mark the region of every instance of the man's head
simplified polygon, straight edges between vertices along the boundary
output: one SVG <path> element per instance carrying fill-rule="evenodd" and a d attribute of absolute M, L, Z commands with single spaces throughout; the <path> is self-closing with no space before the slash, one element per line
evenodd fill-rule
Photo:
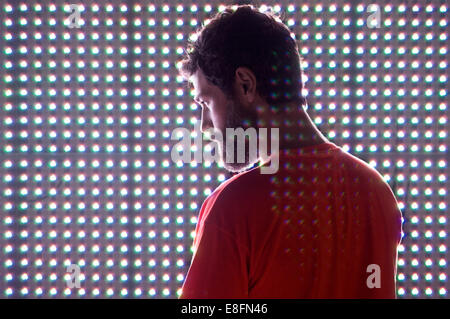
<path fill-rule="evenodd" d="M 250 6 L 236 6 L 227 8 L 212 19 L 198 33 L 197 39 L 189 44 L 186 58 L 182 61 L 180 71 L 193 84 L 195 92 L 195 101 L 202 106 L 202 131 L 212 128 L 221 132 L 224 137 L 226 128 L 249 127 L 258 127 L 258 114 L 267 110 L 283 111 L 283 106 L 289 104 L 303 105 L 302 88 L 302 75 L 297 45 L 288 28 L 271 14 L 262 13 Z M 249 158 L 246 151 L 246 164 L 225 164 L 226 168 L 232 171 L 239 171 L 253 165 L 259 158 Z M 225 147 L 220 145 L 222 158 L 225 158 Z"/>

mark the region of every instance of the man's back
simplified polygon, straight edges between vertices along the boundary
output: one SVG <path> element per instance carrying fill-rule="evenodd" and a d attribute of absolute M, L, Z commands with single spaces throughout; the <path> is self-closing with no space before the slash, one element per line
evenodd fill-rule
<path fill-rule="evenodd" d="M 280 152 L 280 170 L 274 175 L 260 174 L 260 167 L 237 175 L 222 184 L 207 199 L 201 209 L 195 242 L 196 251 L 183 288 L 182 298 L 395 298 L 396 249 L 401 237 L 401 214 L 391 190 L 378 173 L 364 162 L 345 152 L 331 142 L 295 150 Z"/>

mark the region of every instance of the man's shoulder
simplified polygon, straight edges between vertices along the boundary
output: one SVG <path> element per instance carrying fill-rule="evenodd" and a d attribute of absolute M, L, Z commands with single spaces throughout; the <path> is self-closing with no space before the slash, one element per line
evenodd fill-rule
<path fill-rule="evenodd" d="M 384 178 L 378 170 L 373 166 L 368 163 L 362 159 L 356 156 L 345 151 L 342 151 L 341 156 L 337 163 L 337 170 L 344 170 L 350 173 L 353 177 L 358 178 L 364 181 L 385 186 L 387 183 Z"/>
<path fill-rule="evenodd" d="M 379 201 L 383 203 L 383 205 L 391 205 L 396 206 L 397 202 L 393 191 L 387 180 L 385 178 L 375 167 L 366 162 L 362 159 L 349 153 L 344 151 L 340 158 L 336 163 L 336 167 L 338 179 L 336 181 L 337 188 L 340 186 L 348 190 L 353 190 L 370 201 Z"/>
<path fill-rule="evenodd" d="M 216 219 L 223 219 L 234 220 L 234 217 L 241 220 L 246 218 L 242 215 L 251 213 L 252 208 L 257 204 L 261 204 L 266 197 L 264 192 L 268 189 L 267 184 L 264 182 L 265 178 L 260 172 L 259 168 L 257 167 L 247 171 L 236 174 L 221 184 L 207 197 L 202 206 L 203 218 Z"/>
<path fill-rule="evenodd" d="M 247 171 L 239 173 L 233 176 L 219 185 L 208 198 L 212 198 L 216 199 L 219 198 L 226 201 L 231 200 L 235 201 L 238 200 L 245 200 L 259 194 L 259 193 L 264 187 L 264 174 L 261 174 L 259 167 L 255 167 Z"/>

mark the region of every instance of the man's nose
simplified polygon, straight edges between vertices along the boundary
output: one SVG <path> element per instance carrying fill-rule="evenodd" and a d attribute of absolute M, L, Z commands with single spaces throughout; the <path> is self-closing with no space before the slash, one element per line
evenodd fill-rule
<path fill-rule="evenodd" d="M 209 112 L 206 107 L 204 107 L 202 108 L 201 119 L 201 132 L 204 133 L 205 133 L 205 131 L 211 128 L 213 128 L 213 124 L 209 114 Z"/>

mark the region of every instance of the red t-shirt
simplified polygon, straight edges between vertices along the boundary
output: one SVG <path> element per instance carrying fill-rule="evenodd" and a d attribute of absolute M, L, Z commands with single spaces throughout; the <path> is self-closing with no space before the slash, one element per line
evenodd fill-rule
<path fill-rule="evenodd" d="M 236 175 L 224 182 L 206 199 L 201 208 L 194 243 L 194 253 L 189 271 L 183 286 L 181 298 L 395 298 L 395 287 L 397 248 L 401 238 L 401 213 L 391 189 L 376 170 L 330 142 L 294 150 L 280 151 L 278 172 L 274 174 L 261 174 L 260 166 Z"/>

